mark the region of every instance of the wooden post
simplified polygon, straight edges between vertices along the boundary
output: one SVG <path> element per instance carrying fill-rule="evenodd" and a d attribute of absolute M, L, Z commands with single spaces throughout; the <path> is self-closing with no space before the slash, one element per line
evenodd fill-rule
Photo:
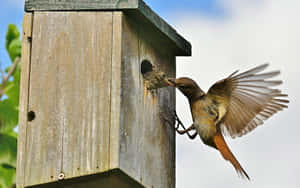
<path fill-rule="evenodd" d="M 144 60 L 149 61 L 153 66 L 169 75 L 174 77 L 176 73 L 176 56 L 186 56 L 191 55 L 191 45 L 157 15 L 141 0 L 101 0 L 62 0 L 58 1 L 40 0 L 26 0 L 25 5 L 24 29 L 22 52 L 22 63 L 18 150 L 17 181 L 17 187 L 115 187 L 122 188 L 143 187 L 156 188 L 175 187 L 175 134 L 173 128 L 174 121 L 173 114 L 175 107 L 175 90 L 171 88 L 162 88 L 154 90 L 147 90 L 141 71 L 141 65 Z"/>

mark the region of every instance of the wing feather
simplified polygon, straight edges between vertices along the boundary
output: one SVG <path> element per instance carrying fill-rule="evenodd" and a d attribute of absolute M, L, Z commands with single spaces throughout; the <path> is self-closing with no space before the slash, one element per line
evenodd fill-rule
<path fill-rule="evenodd" d="M 263 124 L 265 120 L 266 120 L 276 113 L 288 107 L 287 105 L 289 101 L 286 94 L 282 94 L 279 89 L 274 89 L 274 87 L 283 83 L 279 80 L 268 80 L 280 74 L 280 71 L 275 71 L 262 73 L 268 66 L 268 64 L 264 64 L 239 74 L 237 70 L 227 78 L 216 83 L 210 88 L 207 94 L 214 98 L 218 99 L 220 103 L 223 101 L 228 101 L 227 113 L 224 115 L 221 127 L 223 132 L 228 134 L 232 137 L 242 136 L 253 130 L 258 126 Z"/>

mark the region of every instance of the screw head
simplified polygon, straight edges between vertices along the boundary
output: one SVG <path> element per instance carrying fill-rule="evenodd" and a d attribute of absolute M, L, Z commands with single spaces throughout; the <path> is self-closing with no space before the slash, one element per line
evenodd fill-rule
<path fill-rule="evenodd" d="M 58 176 L 58 180 L 63 180 L 65 178 L 65 174 L 64 173 L 60 173 Z"/>

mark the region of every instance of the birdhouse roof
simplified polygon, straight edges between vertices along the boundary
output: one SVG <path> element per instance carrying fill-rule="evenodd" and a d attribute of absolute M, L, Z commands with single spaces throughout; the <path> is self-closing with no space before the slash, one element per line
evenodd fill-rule
<path fill-rule="evenodd" d="M 143 28 L 147 28 L 151 31 L 151 35 L 155 35 L 156 38 L 159 38 L 159 41 L 164 43 L 165 46 L 171 50 L 178 56 L 191 56 L 191 44 L 185 39 L 173 28 L 165 21 L 160 17 L 148 6 L 147 6 L 143 0 L 53 0 L 25 0 L 25 11 L 29 12 L 32 11 L 61 11 L 96 10 L 119 10 L 123 11 L 138 22 Z"/>

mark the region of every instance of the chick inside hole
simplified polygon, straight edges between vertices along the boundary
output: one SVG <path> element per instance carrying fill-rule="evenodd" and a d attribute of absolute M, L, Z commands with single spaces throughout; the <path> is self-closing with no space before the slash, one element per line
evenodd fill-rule
<path fill-rule="evenodd" d="M 144 83 L 147 89 L 150 90 L 156 89 L 164 87 L 168 87 L 168 79 L 167 75 L 163 72 L 158 70 L 153 66 L 149 60 L 143 60 L 141 64 L 141 72 L 143 76 L 144 80 Z"/>

